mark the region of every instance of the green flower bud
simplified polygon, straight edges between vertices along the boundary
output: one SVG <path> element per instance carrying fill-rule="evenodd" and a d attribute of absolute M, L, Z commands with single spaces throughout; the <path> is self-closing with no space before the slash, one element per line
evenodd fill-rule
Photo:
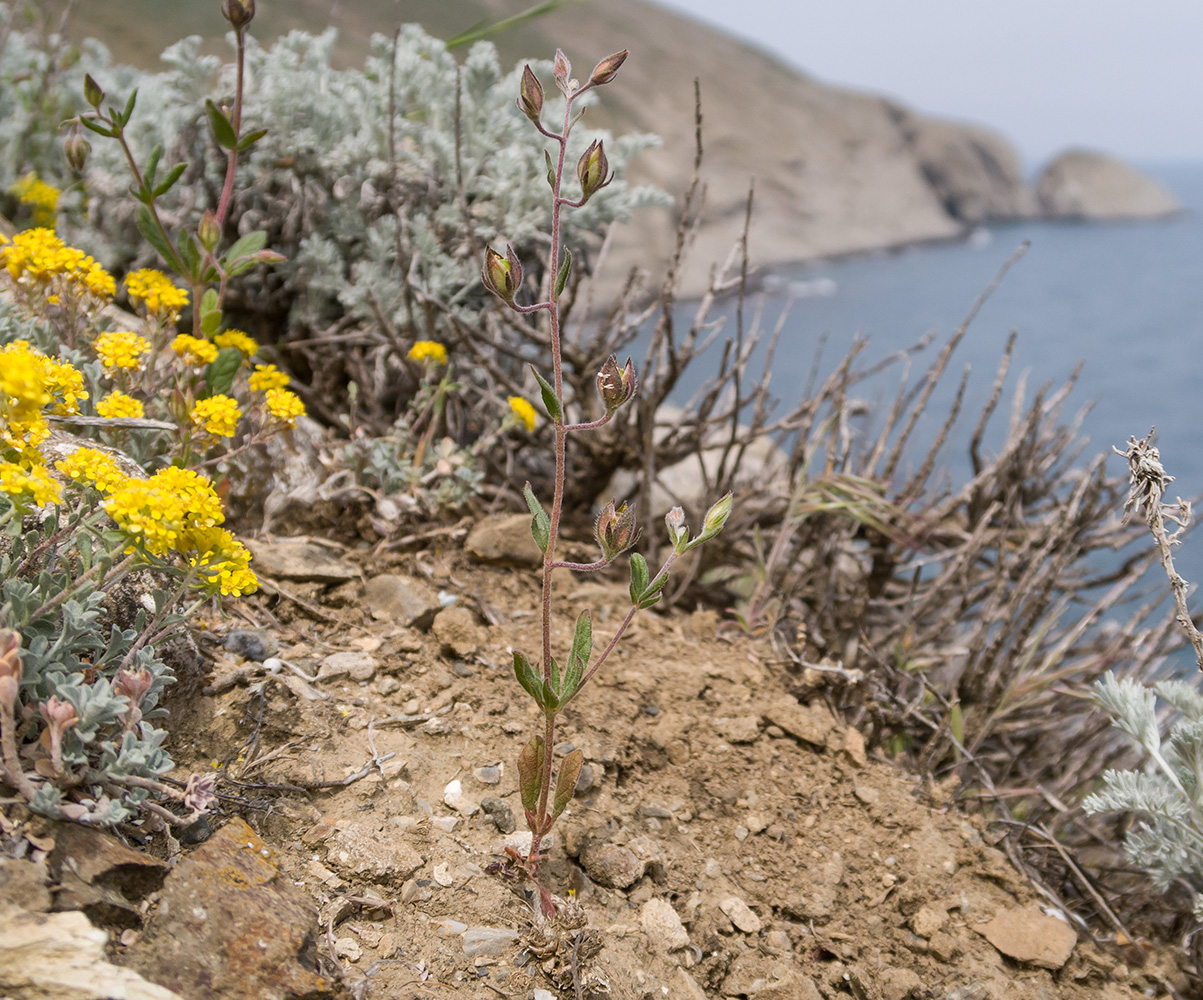
<path fill-rule="evenodd" d="M 522 267 L 511 245 L 507 244 L 504 258 L 490 246 L 486 246 L 482 275 L 482 282 L 487 288 L 508 304 L 513 304 L 514 296 L 522 282 Z"/>
<path fill-rule="evenodd" d="M 86 74 L 84 84 L 84 95 L 87 103 L 97 110 L 104 99 L 105 93 L 91 76 L 90 74 Z"/>
<path fill-rule="evenodd" d="M 625 49 L 620 52 L 611 55 L 600 61 L 594 69 L 589 82 L 595 86 L 600 86 L 610 82 L 615 76 L 617 72 L 630 53 Z"/>
<path fill-rule="evenodd" d="M 603 509 L 599 515 L 595 527 L 595 535 L 604 557 L 607 561 L 612 560 L 629 548 L 638 540 L 638 533 L 635 524 L 635 509 L 624 504 L 617 509 L 612 499 Z"/>
<path fill-rule="evenodd" d="M 215 214 L 210 210 L 206 210 L 200 222 L 198 229 L 198 236 L 201 244 L 207 252 L 213 252 L 221 238 L 221 228 L 217 221 Z"/>
<path fill-rule="evenodd" d="M 582 190 L 582 201 L 586 201 L 599 190 L 607 185 L 613 178 L 609 173 L 608 162 L 604 149 L 604 144 L 599 140 L 594 140 L 578 160 L 577 174 Z"/>
<path fill-rule="evenodd" d="M 721 531 L 731 513 L 733 502 L 733 495 L 729 492 L 711 506 L 706 515 L 704 520 L 702 532 L 697 541 L 701 542 L 711 539 Z"/>
<path fill-rule="evenodd" d="M 541 112 L 544 102 L 544 94 L 541 84 L 531 69 L 529 65 L 525 65 L 522 76 L 520 94 L 517 100 L 518 107 L 534 124 L 539 125 Z"/>
<path fill-rule="evenodd" d="M 91 151 L 91 145 L 83 135 L 77 122 L 64 142 L 64 150 L 67 161 L 76 173 L 82 173 L 88 157 Z"/>
<path fill-rule="evenodd" d="M 612 413 L 629 400 L 635 392 L 637 382 L 631 359 L 627 359 L 625 367 L 620 369 L 615 355 L 611 355 L 598 373 L 596 381 L 598 392 L 607 413 Z"/>

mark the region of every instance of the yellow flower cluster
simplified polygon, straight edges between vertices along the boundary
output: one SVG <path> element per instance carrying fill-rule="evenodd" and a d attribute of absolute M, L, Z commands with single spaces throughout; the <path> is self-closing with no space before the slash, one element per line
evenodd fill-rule
<path fill-rule="evenodd" d="M 167 275 L 155 269 L 139 269 L 131 272 L 125 278 L 126 291 L 131 301 L 142 304 L 149 315 L 158 315 L 175 318 L 190 299 L 187 291 L 176 286 Z"/>
<path fill-rule="evenodd" d="M 125 484 L 129 477 L 123 472 L 115 459 L 109 454 L 99 449 L 88 447 L 79 447 L 68 456 L 55 464 L 58 471 L 71 480 L 82 485 L 93 487 L 105 494 L 110 494 Z"/>
<path fill-rule="evenodd" d="M 48 228 L 35 228 L 17 234 L 10 239 L 0 236 L 0 264 L 19 285 L 35 286 L 46 291 L 50 301 L 57 302 L 59 293 L 64 290 L 75 294 L 88 295 L 106 301 L 115 293 L 115 280 L 92 258 L 81 251 L 66 245 Z"/>
<path fill-rule="evenodd" d="M 26 341 L 18 340 L 0 349 L 0 445 L 26 454 L 48 436 L 49 432 L 43 411 L 44 407 L 53 404 L 54 412 L 64 415 L 78 412 L 79 401 L 87 398 L 81 373 L 69 364 L 48 358 L 35 349 Z"/>
<path fill-rule="evenodd" d="M 421 363 L 429 362 L 433 365 L 447 364 L 447 353 L 444 345 L 434 341 L 417 341 L 412 346 L 407 355 L 409 359 Z"/>
<path fill-rule="evenodd" d="M 142 418 L 145 414 L 144 403 L 120 391 L 114 390 L 96 402 L 96 413 L 103 418 Z"/>
<path fill-rule="evenodd" d="M 0 460 L 0 491 L 19 501 L 23 501 L 27 496 L 38 506 L 48 503 L 58 502 L 61 497 L 61 488 L 50 476 L 42 465 L 34 464 L 27 468 L 13 462 Z"/>
<path fill-rule="evenodd" d="M 55 217 L 60 190 L 43 181 L 30 171 L 10 187 L 10 192 L 22 203 L 30 206 L 38 225 L 51 223 Z"/>
<path fill-rule="evenodd" d="M 169 466 L 146 480 L 128 479 L 113 491 L 103 505 L 107 513 L 121 529 L 141 542 L 147 551 L 161 555 L 178 548 L 187 532 L 216 526 L 224 521 L 220 500 L 207 478 L 193 471 Z"/>
<path fill-rule="evenodd" d="M 525 398 L 518 396 L 512 396 L 507 399 L 512 411 L 526 428 L 528 432 L 533 431 L 536 423 L 536 413 L 533 406 Z"/>
<path fill-rule="evenodd" d="M 246 548 L 234 538 L 229 531 L 218 527 L 189 530 L 183 537 L 180 551 L 188 555 L 189 564 L 197 568 L 206 588 L 212 592 L 224 595 L 238 595 L 254 591 L 258 585 L 256 576 L 249 568 L 250 554 Z"/>
<path fill-rule="evenodd" d="M 282 372 L 278 371 L 274 364 L 255 365 L 255 370 L 248 380 L 249 388 L 253 391 L 267 392 L 272 389 L 282 389 L 288 386 L 290 381 L 288 376 Z"/>
<path fill-rule="evenodd" d="M 141 365 L 141 358 L 151 351 L 151 344 L 147 339 L 130 331 L 107 331 L 100 334 L 93 343 L 93 349 L 109 374 L 116 369 L 124 369 L 137 370 Z"/>
<path fill-rule="evenodd" d="M 273 388 L 266 391 L 266 402 L 267 408 L 272 417 L 290 427 L 295 426 L 297 418 L 305 414 L 305 406 L 299 397 L 289 390 Z"/>
<path fill-rule="evenodd" d="M 235 432 L 238 420 L 242 417 L 242 412 L 235 399 L 226 395 L 219 394 L 196 401 L 191 413 L 191 419 L 194 426 L 202 428 L 209 434 L 220 437 L 231 437 Z"/>
<path fill-rule="evenodd" d="M 219 334 L 214 338 L 215 345 L 220 349 L 232 347 L 238 349 L 244 358 L 249 358 L 258 352 L 258 345 L 255 340 L 243 331 L 231 329 Z"/>
<path fill-rule="evenodd" d="M 209 341 L 188 335 L 181 334 L 174 339 L 171 346 L 176 355 L 186 363 L 198 366 L 207 365 L 215 360 L 218 352 L 216 346 Z"/>

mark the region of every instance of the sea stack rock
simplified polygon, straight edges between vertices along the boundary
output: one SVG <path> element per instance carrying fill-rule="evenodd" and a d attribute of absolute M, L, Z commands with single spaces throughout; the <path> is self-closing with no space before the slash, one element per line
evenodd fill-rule
<path fill-rule="evenodd" d="M 1090 221 L 1164 218 L 1182 212 L 1182 204 L 1163 184 L 1126 163 L 1105 154 L 1083 150 L 1070 150 L 1054 158 L 1044 169 L 1037 183 L 1037 194 L 1042 212 L 1047 218 Z"/>
<path fill-rule="evenodd" d="M 951 217 L 968 225 L 1032 218 L 1040 214 L 1035 193 L 1026 183 L 1016 150 L 1006 138 L 990 129 L 970 124 L 927 118 L 889 101 L 890 110 L 902 131 L 924 177 Z"/>

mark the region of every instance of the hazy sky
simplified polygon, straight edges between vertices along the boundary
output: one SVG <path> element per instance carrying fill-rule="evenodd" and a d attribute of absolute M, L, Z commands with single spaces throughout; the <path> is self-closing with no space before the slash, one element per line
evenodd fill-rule
<path fill-rule="evenodd" d="M 1011 137 L 1027 161 L 1035 163 L 1072 144 L 1095 148 L 1139 160 L 1203 160 L 1203 0 L 883 0 L 655 0 L 750 40 L 822 80 L 889 94 L 921 111 L 985 123 Z"/>

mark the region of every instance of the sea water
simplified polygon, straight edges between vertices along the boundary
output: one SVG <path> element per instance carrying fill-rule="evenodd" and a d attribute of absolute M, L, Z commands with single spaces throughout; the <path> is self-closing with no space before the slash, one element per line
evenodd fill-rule
<path fill-rule="evenodd" d="M 783 406 L 797 402 L 822 340 L 827 340 L 819 378 L 830 372 L 858 333 L 870 339 L 861 359 L 868 363 L 909 346 L 930 330 L 937 334 L 930 347 L 911 364 L 914 379 L 964 319 L 975 299 L 1021 243 L 1031 244 L 980 311 L 960 345 L 917 433 L 917 452 L 932 440 L 947 412 L 964 366 L 972 369 L 967 404 L 941 461 L 953 483 L 963 483 L 969 469 L 964 450 L 1012 330 L 1019 334 L 1006 390 L 986 441 L 998 445 L 1005 431 L 1011 393 L 1026 372 L 1029 399 L 1040 384 L 1061 385 L 1082 361 L 1081 375 L 1063 414 L 1069 419 L 1089 404 L 1081 429 L 1088 439 L 1083 462 L 1155 427 L 1163 465 L 1175 477 L 1168 498 L 1203 496 L 1203 164 L 1150 168 L 1177 193 L 1187 210 L 1174 220 L 1099 224 L 1028 222 L 979 229 L 966 242 L 772 270 L 759 278 L 766 326 L 788 305 L 788 312 L 774 358 L 772 387 Z M 1192 582 L 1203 583 L 1203 531 L 1198 532 L 1176 553 L 1177 568 Z M 879 381 L 867 403 L 888 406 L 893 386 Z M 1112 454 L 1107 471 L 1126 478 L 1127 462 Z M 734 327 L 735 304 L 724 302 L 728 332 Z M 711 366 L 701 358 L 690 375 L 699 380 Z M 753 229 L 750 253 L 757 254 Z M 681 387 L 686 396 L 696 383 Z"/>

